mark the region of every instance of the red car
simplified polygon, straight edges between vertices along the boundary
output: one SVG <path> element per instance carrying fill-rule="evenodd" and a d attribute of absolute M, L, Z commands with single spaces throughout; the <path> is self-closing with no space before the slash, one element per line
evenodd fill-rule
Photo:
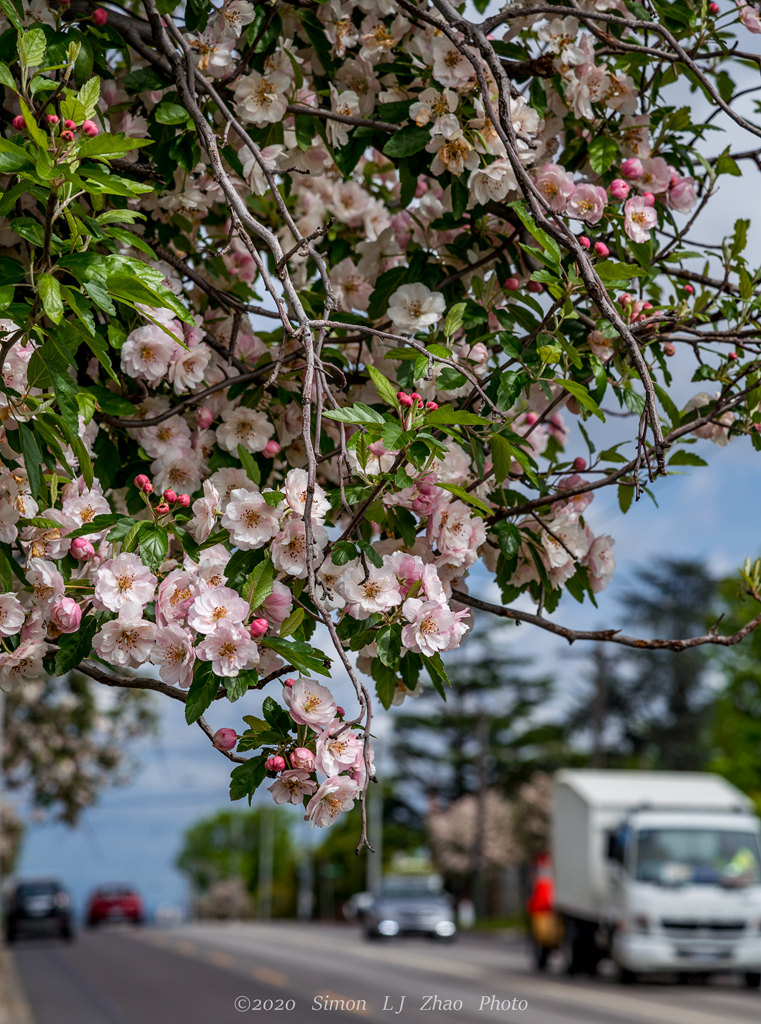
<path fill-rule="evenodd" d="M 136 891 L 125 886 L 103 886 L 92 893 L 89 902 L 86 916 L 88 927 L 94 927 L 105 922 L 131 922 L 137 925 L 144 924 L 144 908 L 142 899 Z"/>

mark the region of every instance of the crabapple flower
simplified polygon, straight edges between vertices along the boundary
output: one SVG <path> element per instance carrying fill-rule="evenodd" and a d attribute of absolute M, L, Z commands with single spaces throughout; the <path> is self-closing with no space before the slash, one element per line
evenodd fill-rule
<path fill-rule="evenodd" d="M 359 785 L 347 776 L 334 776 L 326 780 L 319 788 L 306 806 L 305 820 L 310 821 L 312 826 L 325 827 L 333 824 L 339 813 L 351 809 L 355 800 L 359 794 Z"/>
<path fill-rule="evenodd" d="M 403 599 L 396 576 L 389 567 L 378 568 L 369 564 L 367 570 L 357 561 L 354 565 L 347 565 L 340 579 L 336 584 L 336 589 L 352 607 L 352 611 L 358 619 L 366 619 L 373 613 L 387 611 L 401 603 Z"/>
<path fill-rule="evenodd" d="M 666 198 L 667 203 L 670 208 L 682 213 L 687 213 L 691 211 L 697 201 L 696 183 L 692 177 L 678 177 L 676 181 L 670 185 Z"/>
<path fill-rule="evenodd" d="M 65 589 L 65 582 L 60 572 L 51 561 L 34 557 L 29 560 L 26 578 L 33 588 L 35 602 L 45 615 L 49 616 L 53 604 L 63 597 Z"/>
<path fill-rule="evenodd" d="M 196 655 L 202 660 L 211 662 L 214 675 L 226 677 L 236 677 L 241 670 L 255 667 L 259 660 L 259 652 L 257 644 L 251 639 L 246 628 L 223 620 L 196 648 Z"/>
<path fill-rule="evenodd" d="M 307 578 L 307 564 L 306 560 L 307 548 L 306 529 L 304 521 L 299 519 L 289 519 L 283 529 L 273 540 L 271 546 L 271 558 L 276 569 L 296 578 Z M 316 556 L 324 549 L 328 542 L 328 536 L 325 530 L 315 522 L 312 526 L 313 548 Z"/>
<path fill-rule="evenodd" d="M 293 720 L 299 725 L 307 725 L 317 731 L 324 728 L 332 722 L 336 713 L 336 705 L 330 690 L 326 687 L 310 679 L 300 677 L 291 686 L 283 685 L 283 698 Z"/>
<path fill-rule="evenodd" d="M 279 778 L 268 788 L 268 792 L 272 793 L 273 801 L 278 805 L 290 804 L 301 805 L 305 795 L 310 796 L 316 792 L 317 782 L 311 779 L 308 770 L 292 769 L 282 772 Z"/>
<path fill-rule="evenodd" d="M 253 124 L 260 128 L 268 124 L 281 122 L 285 116 L 288 101 L 284 89 L 278 87 L 278 83 L 254 70 L 248 75 L 238 79 L 234 88 L 234 97 L 237 109 L 245 122 Z"/>
<path fill-rule="evenodd" d="M 597 224 L 602 218 L 608 196 L 604 188 L 587 183 L 582 183 L 576 187 L 567 204 L 567 212 L 570 217 L 583 220 L 588 224 Z"/>
<path fill-rule="evenodd" d="M 95 571 L 95 580 L 94 603 L 97 609 L 118 612 L 125 607 L 130 606 L 141 610 L 153 598 L 156 588 L 157 580 L 154 574 L 146 567 L 138 556 L 132 553 L 123 553 L 104 563 Z"/>
<path fill-rule="evenodd" d="M 178 685 L 185 689 L 191 686 L 195 659 L 192 633 L 175 622 L 171 622 L 165 625 L 157 627 L 154 647 L 151 653 L 151 662 L 159 667 L 159 675 L 164 682 L 170 685 Z"/>
<path fill-rule="evenodd" d="M 653 207 L 648 205 L 646 200 L 642 195 L 628 200 L 625 204 L 624 211 L 625 217 L 624 224 L 625 234 L 634 241 L 640 243 L 648 241 L 650 237 L 649 231 L 657 225 L 657 214 Z"/>
<path fill-rule="evenodd" d="M 262 451 L 273 432 L 273 428 L 266 416 L 262 413 L 243 406 L 230 410 L 225 410 L 222 414 L 222 423 L 216 430 L 216 437 L 219 444 L 224 450 L 233 454 L 237 454 L 238 444 L 242 445 L 246 451 L 253 453 Z"/>
<path fill-rule="evenodd" d="M 467 624 L 461 621 L 469 612 L 453 612 L 448 606 L 436 601 L 424 601 L 418 598 L 409 598 L 404 602 L 403 613 L 408 622 L 402 629 L 401 638 L 403 646 L 409 650 L 430 657 L 439 652 L 457 648 L 468 628 Z"/>
<path fill-rule="evenodd" d="M 208 634 L 212 633 L 222 625 L 240 625 L 249 614 L 249 603 L 228 586 L 218 586 L 213 589 L 205 590 L 194 599 L 188 611 L 188 625 L 197 632 Z"/>
<path fill-rule="evenodd" d="M 468 183 L 469 190 L 474 201 L 479 204 L 485 204 L 491 201 L 502 201 L 510 191 L 517 189 L 517 182 L 512 167 L 506 158 L 499 158 L 486 166 L 475 170 L 471 173 Z"/>
<path fill-rule="evenodd" d="M 19 632 L 25 621 L 25 614 L 21 603 L 15 594 L 8 593 L 0 595 L 0 636 L 5 637 L 12 636 Z"/>
<path fill-rule="evenodd" d="M 221 526 L 227 529 L 234 544 L 243 551 L 257 549 L 265 545 L 277 535 L 280 529 L 278 516 L 259 493 L 237 488 L 232 493 L 220 522 Z"/>
<path fill-rule="evenodd" d="M 437 323 L 441 319 L 446 307 L 443 293 L 433 292 L 421 283 L 402 285 L 391 295 L 387 314 L 395 329 L 403 333 L 414 333 Z"/>
<path fill-rule="evenodd" d="M 122 606 L 117 619 L 105 623 L 93 638 L 93 647 L 99 657 L 110 664 L 118 666 L 141 665 L 148 661 L 154 645 L 156 625 L 142 618 L 142 609 L 133 603 Z"/>
<path fill-rule="evenodd" d="M 278 625 L 285 621 L 291 613 L 293 605 L 293 595 L 288 587 L 276 580 L 273 584 L 273 591 L 263 602 L 260 609 L 267 621 Z"/>
<path fill-rule="evenodd" d="M 286 476 L 283 490 L 285 494 L 287 504 L 295 514 L 303 517 L 306 505 L 308 477 L 306 470 L 300 468 L 290 469 Z M 311 508 L 311 519 L 323 521 L 330 510 L 330 503 L 327 499 L 323 488 L 315 484 Z"/>
<path fill-rule="evenodd" d="M 594 539 L 583 562 L 589 569 L 590 586 L 595 593 L 599 593 L 607 587 L 615 572 L 616 565 L 613 550 L 614 539 L 608 535 L 601 535 Z"/>
<path fill-rule="evenodd" d="M 335 775 L 353 765 L 362 748 L 362 744 L 358 736 L 345 727 L 339 719 L 335 719 L 318 734 L 316 742 L 315 763 L 318 770 L 328 776 Z"/>
<path fill-rule="evenodd" d="M 74 599 L 67 597 L 63 597 L 52 606 L 50 612 L 50 621 L 60 632 L 65 634 L 74 633 L 79 629 L 82 617 L 82 609 Z"/>
<path fill-rule="evenodd" d="M 192 503 L 193 517 L 187 522 L 187 529 L 198 544 L 206 541 L 214 528 L 216 517 L 219 512 L 220 499 L 216 488 L 210 480 L 205 480 L 203 484 L 203 496 Z"/>
<path fill-rule="evenodd" d="M 571 176 L 560 165 L 549 163 L 544 165 L 535 178 L 535 183 L 538 190 L 545 198 L 552 209 L 559 213 L 565 212 L 569 201 L 573 195 L 576 187 Z"/>
<path fill-rule="evenodd" d="M 293 768 L 302 769 L 311 772 L 315 770 L 315 754 L 307 748 L 303 747 L 297 747 L 292 752 L 290 758 L 291 764 Z"/>
<path fill-rule="evenodd" d="M 159 326 L 151 324 L 138 328 L 131 332 L 121 349 L 120 355 L 122 370 L 131 377 L 144 380 L 153 385 L 160 383 L 166 376 L 171 358 L 178 344 Z"/>

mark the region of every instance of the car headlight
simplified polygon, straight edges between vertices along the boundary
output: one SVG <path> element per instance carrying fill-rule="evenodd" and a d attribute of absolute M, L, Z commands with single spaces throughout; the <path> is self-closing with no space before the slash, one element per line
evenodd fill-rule
<path fill-rule="evenodd" d="M 398 934 L 399 930 L 399 924 L 395 920 L 389 919 L 383 919 L 378 923 L 377 930 L 379 934 L 386 936 L 393 936 Z"/>
<path fill-rule="evenodd" d="M 450 937 L 455 934 L 456 926 L 453 921 L 445 920 L 441 920 L 435 926 L 435 933 L 442 937 Z"/>

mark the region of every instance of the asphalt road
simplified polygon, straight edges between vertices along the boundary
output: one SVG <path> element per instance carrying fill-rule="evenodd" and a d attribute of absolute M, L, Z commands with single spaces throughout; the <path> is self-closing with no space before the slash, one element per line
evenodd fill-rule
<path fill-rule="evenodd" d="M 514 1021 L 529 1024 L 757 1024 L 761 1019 L 761 993 L 744 991 L 733 977 L 716 977 L 707 984 L 678 985 L 661 981 L 622 988 L 609 973 L 593 980 L 567 979 L 554 967 L 545 977 L 533 974 L 522 942 L 501 937 L 488 940 L 465 937 L 450 945 L 411 939 L 377 943 L 364 941 L 354 928 L 290 923 L 189 925 L 166 931 L 113 929 L 83 934 L 71 945 L 48 939 L 23 941 L 14 947 L 14 957 L 37 1024 L 232 1024 L 240 1021 L 297 1024 L 351 1024 L 363 1019 L 381 1024 L 427 1024 L 432 1021 L 459 1024 Z"/>

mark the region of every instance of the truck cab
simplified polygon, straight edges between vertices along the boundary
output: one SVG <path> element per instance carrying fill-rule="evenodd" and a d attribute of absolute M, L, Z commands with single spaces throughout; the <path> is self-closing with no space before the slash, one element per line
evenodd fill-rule
<path fill-rule="evenodd" d="M 738 972 L 750 988 L 761 985 L 761 828 L 750 799 L 720 777 L 704 773 L 576 770 L 556 773 L 552 817 L 552 858 L 555 877 L 556 909 L 564 921 L 566 968 L 569 973 L 594 973 L 599 960 L 609 955 L 617 965 L 623 981 L 633 981 L 639 973 L 685 973 Z"/>

